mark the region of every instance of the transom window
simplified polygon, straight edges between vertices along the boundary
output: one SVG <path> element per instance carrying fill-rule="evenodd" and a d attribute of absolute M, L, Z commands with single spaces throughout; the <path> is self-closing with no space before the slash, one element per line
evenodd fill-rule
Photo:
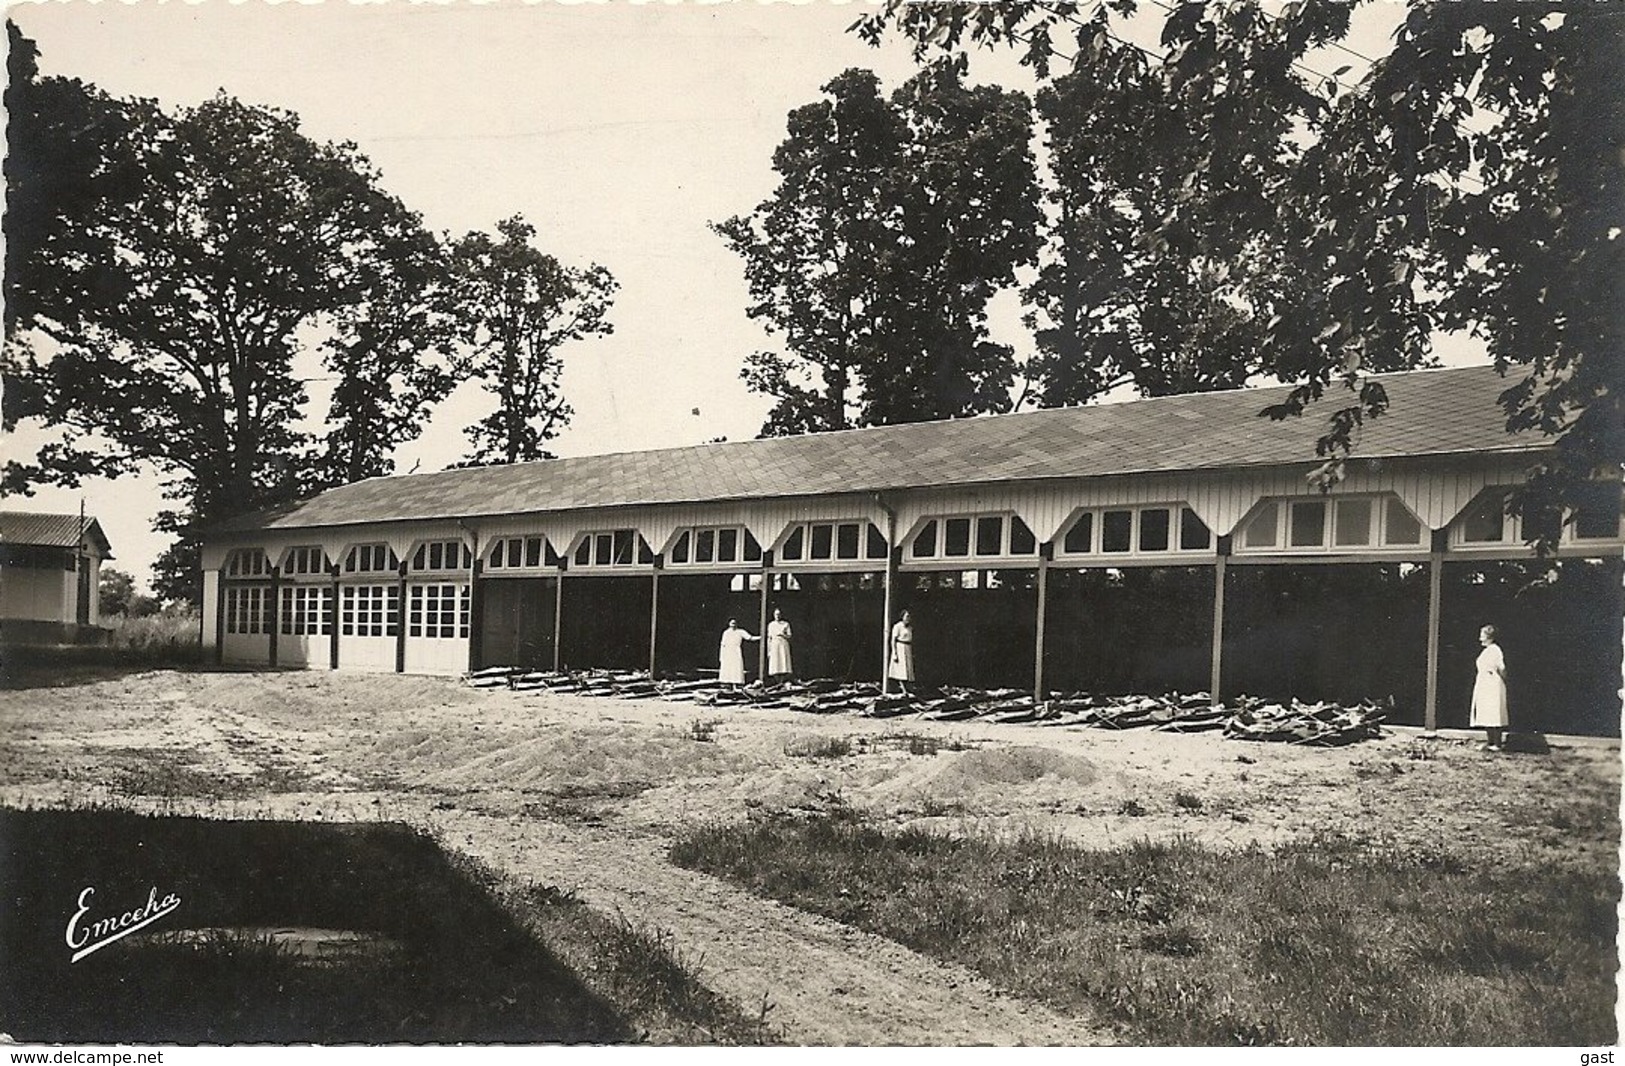
<path fill-rule="evenodd" d="M 270 632 L 268 613 L 271 603 L 270 588 L 266 586 L 235 586 L 226 588 L 226 607 L 225 630 L 229 635 L 262 634 Z"/>
<path fill-rule="evenodd" d="M 1016 515 L 1003 513 L 933 518 L 925 522 L 909 545 L 909 557 L 916 560 L 941 559 L 1015 557 L 1035 555 L 1037 550 L 1036 539 L 1027 525 Z"/>
<path fill-rule="evenodd" d="M 487 556 L 487 566 L 492 569 L 510 569 L 556 567 L 559 559 L 544 536 L 534 536 L 500 538 L 493 541 Z"/>
<path fill-rule="evenodd" d="M 1423 542 L 1422 525 L 1397 497 L 1391 495 L 1280 500 L 1269 500 L 1259 503 L 1237 537 L 1239 550 L 1274 551 L 1338 550 L 1391 547 L 1416 547 Z"/>
<path fill-rule="evenodd" d="M 619 567 L 653 564 L 653 553 L 637 530 L 623 529 L 589 533 L 578 542 L 573 557 L 573 565 L 580 567 Z"/>
<path fill-rule="evenodd" d="M 888 554 L 885 538 L 870 521 L 802 523 L 794 526 L 782 542 L 779 559 L 786 562 L 831 562 L 861 560 L 884 560 Z"/>
<path fill-rule="evenodd" d="M 411 568 L 416 571 L 466 570 L 470 568 L 472 563 L 471 553 L 466 545 L 460 540 L 431 541 L 418 546 L 412 557 Z"/>
<path fill-rule="evenodd" d="M 1138 555 L 1208 551 L 1212 542 L 1211 531 L 1190 507 L 1169 504 L 1153 506 L 1091 509 L 1080 514 L 1064 532 L 1058 554 L 1064 556 L 1097 555 Z"/>
<path fill-rule="evenodd" d="M 730 564 L 739 562 L 760 563 L 763 554 L 761 546 L 747 528 L 735 526 L 721 527 L 693 527 L 682 530 L 677 537 L 670 552 L 669 562 L 674 565 Z"/>
<path fill-rule="evenodd" d="M 285 635 L 330 635 L 331 589 L 330 585 L 302 585 L 282 587 L 280 619 L 281 633 Z"/>
<path fill-rule="evenodd" d="M 381 637 L 393 637 L 398 636 L 399 586 L 395 584 L 344 586 L 341 591 L 340 622 L 342 636 Z"/>
<path fill-rule="evenodd" d="M 345 556 L 343 570 L 348 573 L 393 572 L 399 569 L 399 558 L 387 544 L 369 544 L 350 547 Z"/>
<path fill-rule="evenodd" d="M 408 636 L 434 639 L 466 639 L 469 635 L 470 595 L 468 585 L 444 584 L 415 584 L 409 588 Z"/>
<path fill-rule="evenodd" d="M 269 558 L 263 549 L 254 548 L 252 549 L 238 549 L 231 552 L 226 562 L 226 575 L 232 577 L 255 577 L 270 576 L 271 568 Z"/>
<path fill-rule="evenodd" d="M 284 569 L 284 574 L 299 575 L 318 575 L 326 572 L 326 557 L 322 548 L 310 546 L 292 548 L 289 552 Z"/>

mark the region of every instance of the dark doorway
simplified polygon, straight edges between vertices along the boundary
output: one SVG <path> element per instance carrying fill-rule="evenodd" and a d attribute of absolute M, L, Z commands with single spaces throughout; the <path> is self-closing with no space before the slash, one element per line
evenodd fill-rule
<path fill-rule="evenodd" d="M 1625 612 L 1625 561 L 1615 558 L 1554 561 L 1448 562 L 1443 569 L 1438 706 L 1440 727 L 1468 727 L 1480 627 L 1493 623 L 1506 660 L 1509 714 L 1513 730 L 1620 736 L 1621 619 Z"/>
<path fill-rule="evenodd" d="M 730 618 L 737 620 L 740 627 L 759 637 L 760 583 L 752 592 L 749 574 L 675 574 L 663 572 L 659 584 L 656 672 L 660 677 L 717 670 L 720 636 Z M 758 645 L 747 642 L 744 655 L 747 678 L 756 676 Z"/>
<path fill-rule="evenodd" d="M 648 669 L 652 577 L 646 574 L 606 577 L 565 577 L 562 604 L 561 665 L 568 669 Z"/>
<path fill-rule="evenodd" d="M 792 652 L 796 675 L 802 678 L 831 678 L 844 681 L 879 680 L 883 653 L 884 573 L 876 571 L 849 573 L 775 573 L 769 595 L 769 616 L 776 605 L 793 627 Z"/>
<path fill-rule="evenodd" d="M 483 602 L 478 667 L 508 666 L 549 669 L 553 662 L 553 631 L 557 578 L 504 578 L 481 581 Z"/>
<path fill-rule="evenodd" d="M 905 607 L 912 613 L 917 680 L 925 685 L 956 685 L 989 688 L 1011 687 L 1030 688 L 1033 682 L 1037 600 L 1036 569 L 912 573 L 901 575 L 894 596 L 894 614 L 899 616 Z"/>
<path fill-rule="evenodd" d="M 1423 564 L 1232 565 L 1228 572 L 1224 660 L 1224 694 L 1245 694 L 1276 700 L 1357 702 L 1393 700 L 1393 721 L 1422 725 L 1425 706 L 1428 573 Z"/>
<path fill-rule="evenodd" d="M 1206 691 L 1210 685 L 1214 573 L 1211 567 L 1137 567 L 1116 569 L 1050 569 L 1046 615 L 1046 687 L 1053 691 L 1084 691 L 1101 694 L 1153 694 Z"/>

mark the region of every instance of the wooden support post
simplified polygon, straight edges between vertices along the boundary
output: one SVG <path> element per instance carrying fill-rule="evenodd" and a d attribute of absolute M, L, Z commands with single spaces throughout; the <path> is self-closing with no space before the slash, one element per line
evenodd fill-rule
<path fill-rule="evenodd" d="M 223 644 L 225 633 L 227 586 L 225 578 L 226 571 L 224 567 L 217 570 L 216 593 L 215 641 L 214 656 L 215 666 L 223 665 Z"/>
<path fill-rule="evenodd" d="M 1210 705 L 1217 708 L 1222 702 L 1223 639 L 1227 566 L 1232 542 L 1228 536 L 1220 536 L 1217 542 L 1217 554 L 1214 567 L 1215 583 L 1210 670 Z"/>
<path fill-rule="evenodd" d="M 398 573 L 396 623 L 397 633 L 395 669 L 397 673 L 405 673 L 408 608 L 407 564 L 403 562 Z"/>
<path fill-rule="evenodd" d="M 768 576 L 765 572 L 760 575 L 761 579 L 759 605 L 759 622 L 757 630 L 757 648 L 758 652 L 757 675 L 758 684 L 765 684 L 767 675 L 767 653 L 766 630 L 768 622 L 770 583 Z"/>
<path fill-rule="evenodd" d="M 1443 551 L 1445 544 L 1446 530 L 1434 531 L 1432 548 L 1429 554 L 1429 592 L 1426 651 L 1426 689 L 1424 713 L 1425 730 L 1430 733 L 1437 730 L 1437 687 L 1439 667 L 1439 638 L 1441 623 Z"/>
<path fill-rule="evenodd" d="M 890 693 L 891 630 L 893 623 L 893 588 L 898 556 L 900 549 L 889 546 L 883 585 L 883 623 L 881 627 L 881 676 L 882 694 Z"/>
<path fill-rule="evenodd" d="M 562 626 L 562 607 L 564 578 L 567 568 L 567 562 L 561 558 L 558 571 L 555 589 L 554 621 L 553 632 L 553 670 L 556 674 L 561 670 Z"/>
<path fill-rule="evenodd" d="M 1037 577 L 1037 596 L 1034 674 L 1034 699 L 1035 705 L 1043 702 L 1046 697 L 1044 681 L 1048 566 L 1053 554 L 1053 542 L 1045 542 L 1039 546 Z"/>
<path fill-rule="evenodd" d="M 657 644 L 659 583 L 662 566 L 662 556 L 656 556 L 651 576 L 651 605 L 650 616 L 648 669 L 651 679 L 655 677 Z"/>
<path fill-rule="evenodd" d="M 337 670 L 340 663 L 340 622 L 341 614 L 340 607 L 341 587 L 338 567 L 334 566 L 330 568 L 331 578 L 331 597 L 329 611 L 329 620 L 330 639 L 329 643 L 330 661 L 330 669 Z"/>
<path fill-rule="evenodd" d="M 281 585 L 280 568 L 272 568 L 271 572 L 270 597 L 271 603 L 267 613 L 270 618 L 268 652 L 269 665 L 274 668 L 278 666 L 279 654 L 279 635 L 281 615 L 281 605 L 280 601 Z"/>
<path fill-rule="evenodd" d="M 470 569 L 469 632 L 467 655 L 467 669 L 471 672 L 480 668 L 483 660 L 483 617 L 484 583 L 481 579 L 483 575 L 483 561 L 476 552 Z"/>

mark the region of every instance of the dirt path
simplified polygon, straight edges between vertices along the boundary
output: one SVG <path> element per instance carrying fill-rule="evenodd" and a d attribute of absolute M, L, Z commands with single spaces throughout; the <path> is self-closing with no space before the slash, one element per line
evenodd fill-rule
<path fill-rule="evenodd" d="M 154 673 L 83 685 L 0 693 L 0 803 L 106 804 L 230 817 L 402 820 L 430 828 L 446 842 L 516 877 L 573 890 L 589 904 L 670 934 L 677 952 L 751 1016 L 770 1003 L 767 1021 L 792 1042 L 812 1044 L 1089 1044 L 1109 1039 L 1109 1031 L 1000 994 L 980 978 L 862 932 L 746 894 L 724 882 L 670 865 L 669 842 L 688 825 L 767 812 L 854 809 L 883 824 L 926 826 L 948 832 L 1044 832 L 1096 846 L 1186 836 L 1221 848 L 1266 845 L 1319 832 L 1350 833 L 1405 851 L 1452 853 L 1481 865 L 1528 861 L 1616 868 L 1620 771 L 1618 748 L 1571 744 L 1544 756 L 1492 757 L 1465 743 L 1400 736 L 1333 750 L 1228 742 L 1216 736 L 867 719 L 476 690 L 442 679 L 295 673 Z"/>
<path fill-rule="evenodd" d="M 456 811 L 435 813 L 430 823 L 452 844 L 507 873 L 575 890 L 591 907 L 621 913 L 639 925 L 669 932 L 679 956 L 692 964 L 698 959 L 701 980 L 754 1016 L 767 1004 L 766 1022 L 794 1043 L 821 1045 L 1099 1044 L 1111 1041 L 1107 1030 L 1001 994 L 972 972 L 929 959 L 888 940 L 747 893 L 713 877 L 676 868 L 665 861 L 663 843 L 650 838 L 623 839 L 619 832 Z"/>

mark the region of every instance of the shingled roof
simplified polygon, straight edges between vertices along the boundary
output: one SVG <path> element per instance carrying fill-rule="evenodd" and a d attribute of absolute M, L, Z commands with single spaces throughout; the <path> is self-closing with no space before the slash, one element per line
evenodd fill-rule
<path fill-rule="evenodd" d="M 1313 406 L 1304 418 L 1276 421 L 1260 416 L 1262 409 L 1285 399 L 1286 386 L 1162 397 L 1129 402 L 748 441 L 376 478 L 336 488 L 300 503 L 225 523 L 216 532 L 264 528 L 296 528 L 648 504 L 833 494 L 986 483 L 1303 463 L 1313 460 L 1314 441 L 1325 429 Z M 1392 410 L 1365 426 L 1355 454 L 1369 458 L 1533 450 L 1549 444 L 1540 435 L 1509 436 L 1497 399 L 1508 383 L 1490 366 L 1380 374 Z M 1324 412 L 1345 401 L 1335 392 L 1318 406 Z"/>
<path fill-rule="evenodd" d="M 95 518 L 87 516 L 82 519 L 78 514 L 67 514 L 0 511 L 0 543 L 76 549 L 80 543 L 80 522 L 84 523 L 84 535 L 96 543 L 103 558 L 111 558 L 109 542 Z"/>

